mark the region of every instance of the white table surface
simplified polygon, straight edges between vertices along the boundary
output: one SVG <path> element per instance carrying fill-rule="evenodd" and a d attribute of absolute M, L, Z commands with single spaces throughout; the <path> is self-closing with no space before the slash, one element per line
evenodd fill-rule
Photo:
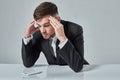
<path fill-rule="evenodd" d="M 120 64 L 115 64 L 99 65 L 88 65 L 84 66 L 82 71 L 78 73 L 73 72 L 68 66 L 64 66 L 52 65 L 53 66 L 45 65 L 35 65 L 34 67 L 30 68 L 26 68 L 21 64 L 0 64 L 0 80 L 120 80 Z"/>

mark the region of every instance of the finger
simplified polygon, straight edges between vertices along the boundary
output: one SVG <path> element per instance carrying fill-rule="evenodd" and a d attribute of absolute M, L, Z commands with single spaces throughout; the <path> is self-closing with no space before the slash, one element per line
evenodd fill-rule
<path fill-rule="evenodd" d="M 57 28 L 59 23 L 55 18 L 52 17 L 50 17 L 50 20 Z"/>
<path fill-rule="evenodd" d="M 58 26 L 60 23 L 56 18 L 52 17 L 53 20 Z"/>
<path fill-rule="evenodd" d="M 50 23 L 54 29 L 58 28 L 56 27 L 57 25 L 51 20 L 50 19 Z"/>
<path fill-rule="evenodd" d="M 33 26 L 34 26 L 34 22 L 32 22 L 28 25 Z"/>
<path fill-rule="evenodd" d="M 30 22 L 30 24 L 34 23 L 35 21 L 33 18 Z"/>
<path fill-rule="evenodd" d="M 51 18 L 52 22 L 54 22 L 54 24 L 58 27 L 62 26 L 60 22 L 55 18 L 51 16 L 50 15 L 50 20 Z"/>
<path fill-rule="evenodd" d="M 35 32 L 39 30 L 39 28 L 36 28 Z"/>
<path fill-rule="evenodd" d="M 55 30 L 56 28 L 53 22 L 51 20 L 50 23 Z"/>

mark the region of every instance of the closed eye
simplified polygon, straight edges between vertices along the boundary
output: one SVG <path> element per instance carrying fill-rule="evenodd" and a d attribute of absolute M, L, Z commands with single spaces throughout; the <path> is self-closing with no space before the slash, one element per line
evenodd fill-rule
<path fill-rule="evenodd" d="M 46 23 L 44 26 L 44 27 L 48 27 L 51 26 L 50 23 Z"/>

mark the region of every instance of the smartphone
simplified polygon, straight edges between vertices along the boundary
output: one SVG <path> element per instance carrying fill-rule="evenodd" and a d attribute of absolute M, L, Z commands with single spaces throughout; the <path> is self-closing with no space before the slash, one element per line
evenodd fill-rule
<path fill-rule="evenodd" d="M 35 20 L 34 27 L 37 28 L 39 26 Z"/>

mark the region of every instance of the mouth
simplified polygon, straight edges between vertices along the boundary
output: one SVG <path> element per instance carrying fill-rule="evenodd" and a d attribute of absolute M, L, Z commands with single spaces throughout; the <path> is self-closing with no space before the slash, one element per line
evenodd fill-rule
<path fill-rule="evenodd" d="M 48 35 L 47 32 L 42 32 L 42 35 Z"/>

